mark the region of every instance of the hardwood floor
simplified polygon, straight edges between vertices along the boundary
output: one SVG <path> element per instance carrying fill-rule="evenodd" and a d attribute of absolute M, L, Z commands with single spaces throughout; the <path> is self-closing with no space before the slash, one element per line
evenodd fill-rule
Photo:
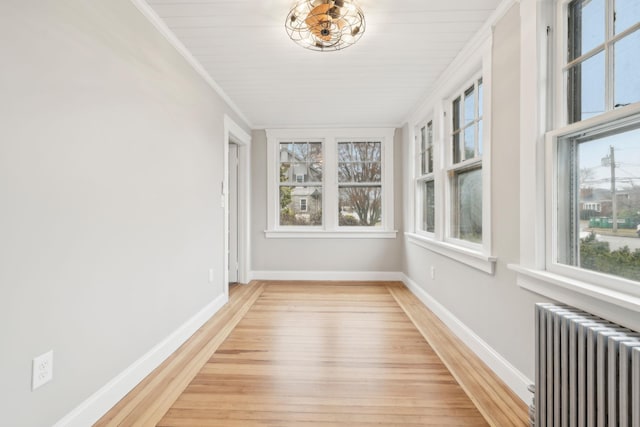
<path fill-rule="evenodd" d="M 280 282 L 261 282 L 234 288 L 231 303 L 177 352 L 176 361 L 158 369 L 102 419 L 97 425 L 222 426 L 368 426 L 373 425 L 432 426 L 525 426 L 527 408 L 467 349 L 455 340 L 439 321 L 401 284 L 390 283 Z M 457 347 L 437 350 L 455 372 L 451 373 L 425 338 L 436 345 Z M 471 400 L 465 392 L 474 393 Z"/>

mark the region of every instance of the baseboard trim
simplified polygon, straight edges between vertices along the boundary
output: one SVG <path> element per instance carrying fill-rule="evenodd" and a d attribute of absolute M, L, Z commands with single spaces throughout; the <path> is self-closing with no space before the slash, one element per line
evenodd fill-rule
<path fill-rule="evenodd" d="M 401 272 L 369 271 L 365 272 L 349 271 L 252 271 L 250 274 L 251 280 L 302 280 L 306 281 L 310 280 L 333 281 L 402 281 L 403 275 Z"/>
<path fill-rule="evenodd" d="M 171 355 L 229 301 L 226 295 L 222 294 L 201 310 L 185 323 L 153 348 L 97 391 L 56 423 L 52 427 L 85 427 L 95 423 L 148 375 Z"/>
<path fill-rule="evenodd" d="M 511 389 L 528 405 L 532 396 L 528 389 L 529 384 L 533 382 L 518 370 L 452 313 L 430 295 L 412 279 L 403 274 L 402 280 L 415 296 L 428 308 L 461 340 Z"/>

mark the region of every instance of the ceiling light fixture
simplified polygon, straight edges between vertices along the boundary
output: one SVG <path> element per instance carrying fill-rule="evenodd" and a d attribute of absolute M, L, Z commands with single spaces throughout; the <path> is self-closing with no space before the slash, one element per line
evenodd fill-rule
<path fill-rule="evenodd" d="M 352 45 L 363 35 L 365 28 L 365 20 L 362 10 L 351 0 L 299 0 L 288 14 L 285 25 L 289 37 L 298 44 L 308 49 L 322 51 L 330 51 L 343 49 Z"/>

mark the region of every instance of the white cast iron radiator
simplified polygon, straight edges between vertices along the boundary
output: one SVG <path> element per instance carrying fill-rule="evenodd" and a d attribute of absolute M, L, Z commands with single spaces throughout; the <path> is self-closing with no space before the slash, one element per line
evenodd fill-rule
<path fill-rule="evenodd" d="M 578 427 L 604 426 L 640 427 L 640 335 L 630 330 L 569 306 L 554 304 L 536 304 L 536 395 L 532 414 L 536 414 L 532 424 L 541 427 L 573 426 Z"/>

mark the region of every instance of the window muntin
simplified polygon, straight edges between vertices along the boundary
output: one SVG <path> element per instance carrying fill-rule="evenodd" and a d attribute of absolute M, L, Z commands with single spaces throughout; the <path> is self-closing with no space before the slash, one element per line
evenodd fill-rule
<path fill-rule="evenodd" d="M 627 119 L 606 124 L 584 132 L 575 133 L 557 138 L 557 207 L 556 231 L 557 238 L 556 263 L 636 281 L 640 281 L 640 184 L 640 115 L 633 119 Z"/>
<path fill-rule="evenodd" d="M 323 147 L 321 142 L 311 141 L 279 142 L 279 226 L 319 226 L 323 225 L 322 210 L 323 176 Z"/>
<path fill-rule="evenodd" d="M 566 64 L 563 70 L 567 85 L 567 123 L 574 123 L 632 103 L 640 101 L 640 66 L 637 60 L 637 53 L 640 48 L 640 7 L 636 1 L 612 0 L 575 0 L 569 3 L 567 16 L 568 32 Z"/>
<path fill-rule="evenodd" d="M 462 240 L 474 244 L 482 244 L 483 204 L 483 192 L 482 163 L 483 141 L 482 137 L 483 127 L 483 86 L 482 77 L 476 80 L 451 102 L 451 165 L 449 169 L 449 202 L 450 206 L 449 219 L 449 234 L 451 238 Z"/>
<path fill-rule="evenodd" d="M 339 210 L 339 226 L 345 226 L 382 227 L 382 143 L 378 141 L 349 141 L 347 142 L 338 142 L 338 188 Z"/>

